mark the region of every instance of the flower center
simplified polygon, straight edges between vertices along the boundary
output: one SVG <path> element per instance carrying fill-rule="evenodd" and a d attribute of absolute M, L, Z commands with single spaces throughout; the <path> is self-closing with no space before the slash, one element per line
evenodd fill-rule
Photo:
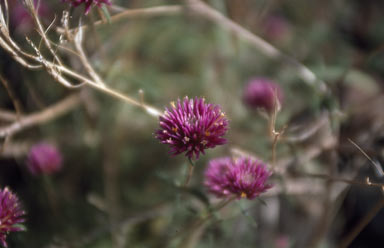
<path fill-rule="evenodd" d="M 242 181 L 243 182 L 247 184 L 249 184 L 253 182 L 254 180 L 253 174 L 252 176 L 250 173 L 247 173 L 243 175 L 241 179 Z"/>

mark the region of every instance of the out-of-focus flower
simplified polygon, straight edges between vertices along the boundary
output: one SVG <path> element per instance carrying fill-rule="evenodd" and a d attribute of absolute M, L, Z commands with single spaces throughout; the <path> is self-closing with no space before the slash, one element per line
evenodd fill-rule
<path fill-rule="evenodd" d="M 60 153 L 55 146 L 45 143 L 40 143 L 35 145 L 30 149 L 27 160 L 27 166 L 31 173 L 35 175 L 42 174 L 51 174 L 56 172 L 60 170 L 62 162 L 62 157 Z"/>
<path fill-rule="evenodd" d="M 33 31 L 34 26 L 34 22 L 30 14 L 26 8 L 19 2 L 21 1 L 8 1 L 10 4 L 9 10 L 11 23 L 15 28 L 16 32 L 23 35 L 27 34 Z M 46 3 L 43 1 L 38 2 L 37 0 L 34 0 L 35 7 L 38 8 L 37 12 L 40 18 L 45 18 L 49 16 L 50 14 L 50 10 Z"/>
<path fill-rule="evenodd" d="M 109 0 L 63 0 L 61 1 L 68 2 L 71 4 L 75 7 L 76 7 L 82 4 L 85 4 L 85 14 L 89 14 L 88 13 L 93 5 L 97 5 L 99 7 L 103 4 L 111 5 L 111 1 Z"/>
<path fill-rule="evenodd" d="M 205 185 L 209 190 L 212 193 L 219 197 L 222 197 L 229 194 L 229 192 L 226 188 L 228 182 L 226 176 L 229 170 L 229 167 L 232 166 L 232 159 L 229 157 L 221 157 L 223 158 L 218 158 L 210 160 L 207 168 L 205 172 Z"/>
<path fill-rule="evenodd" d="M 276 238 L 275 243 L 275 248 L 286 248 L 290 247 L 290 241 L 288 236 L 286 235 L 280 235 Z"/>
<path fill-rule="evenodd" d="M 21 208 L 19 201 L 17 196 L 10 191 L 6 186 L 4 189 L 0 189 L 0 242 L 2 246 L 7 247 L 6 240 L 7 236 L 10 232 L 23 231 L 24 229 L 20 224 L 25 221 L 23 217 L 25 213 Z"/>
<path fill-rule="evenodd" d="M 273 174 L 271 173 L 263 162 L 252 158 L 244 157 L 233 159 L 229 157 L 225 157 L 212 160 L 209 163 L 205 173 L 205 184 L 209 191 L 219 197 L 223 197 L 233 195 L 239 198 L 244 198 L 253 199 L 273 186 L 267 183 L 268 178 Z"/>
<path fill-rule="evenodd" d="M 259 108 L 263 109 L 268 113 L 272 113 L 276 107 L 278 111 L 282 103 L 283 98 L 283 94 L 281 88 L 275 83 L 271 80 L 266 78 L 252 78 L 249 82 L 244 89 L 243 97 L 246 104 L 252 108 Z"/>
<path fill-rule="evenodd" d="M 223 136 L 225 135 L 228 129 L 228 120 L 218 105 L 209 104 L 205 102 L 204 98 L 198 98 L 190 99 L 186 97 L 182 100 L 178 99 L 177 103 L 171 103 L 171 108 L 166 108 L 166 110 L 162 116 L 160 116 L 160 128 L 156 132 L 156 138 L 160 140 L 162 144 L 168 144 L 171 149 L 171 154 L 175 155 L 185 152 L 188 159 L 199 158 L 200 153 L 204 154 L 204 150 L 208 148 L 214 148 L 215 146 L 225 144 L 226 140 Z"/>
<path fill-rule="evenodd" d="M 263 29 L 266 36 L 269 40 L 279 42 L 284 41 L 290 38 L 291 34 L 291 27 L 287 21 L 287 20 L 282 17 L 283 16 L 275 15 L 271 15 L 267 17 L 263 23 Z"/>

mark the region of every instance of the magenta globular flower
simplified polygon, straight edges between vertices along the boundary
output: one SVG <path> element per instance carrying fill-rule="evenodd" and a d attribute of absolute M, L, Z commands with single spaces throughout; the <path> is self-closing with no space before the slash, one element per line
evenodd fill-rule
<path fill-rule="evenodd" d="M 234 195 L 238 198 L 244 198 L 253 199 L 273 186 L 267 183 L 267 181 L 272 174 L 263 162 L 249 157 L 242 157 L 234 159 L 227 157 L 210 160 L 205 173 L 205 185 L 209 191 L 219 197 L 225 197 L 230 195 Z"/>
<path fill-rule="evenodd" d="M 172 107 L 166 110 L 162 116 L 160 116 L 160 129 L 157 130 L 156 134 L 156 138 L 160 140 L 162 144 L 168 144 L 171 149 L 171 154 L 175 155 L 185 152 L 188 159 L 199 158 L 200 153 L 205 154 L 204 150 L 208 148 L 214 148 L 215 146 L 225 144 L 226 140 L 223 136 L 225 135 L 228 129 L 228 121 L 220 106 L 211 104 L 205 102 L 204 98 L 198 98 L 190 99 L 186 97 L 182 100 L 178 99 L 177 103 L 171 103 Z"/>
<path fill-rule="evenodd" d="M 17 196 L 10 191 L 6 186 L 4 189 L 0 190 L 0 242 L 3 247 L 7 247 L 6 238 L 10 232 L 22 231 L 25 229 L 19 225 L 25 221 L 23 217 L 25 213 L 21 208 L 19 201 Z"/>
<path fill-rule="evenodd" d="M 262 78 L 252 78 L 244 89 L 244 100 L 247 105 L 253 108 L 259 108 L 263 109 L 268 113 L 272 113 L 276 106 L 278 110 L 281 105 L 283 98 L 283 93 L 280 87 L 270 79 Z"/>
<path fill-rule="evenodd" d="M 27 160 L 27 166 L 31 173 L 35 175 L 42 174 L 51 174 L 56 172 L 61 169 L 62 159 L 61 153 L 57 149 L 56 147 L 50 144 L 44 143 L 40 143 L 35 145 L 30 149 Z"/>
<path fill-rule="evenodd" d="M 111 5 L 111 1 L 109 0 L 63 0 L 61 1 L 68 2 L 71 4 L 75 7 L 76 7 L 82 4 L 85 4 L 85 14 L 89 14 L 88 13 L 93 5 L 97 5 L 99 7 L 103 4 Z"/>

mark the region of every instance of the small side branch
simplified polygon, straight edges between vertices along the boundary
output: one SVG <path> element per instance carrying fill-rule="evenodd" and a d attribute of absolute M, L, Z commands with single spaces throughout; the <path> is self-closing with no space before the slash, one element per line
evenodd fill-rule
<path fill-rule="evenodd" d="M 52 106 L 47 108 L 40 112 L 31 114 L 21 118 L 20 120 L 15 122 L 8 126 L 0 128 L 0 137 L 6 137 L 12 135 L 25 129 L 34 126 L 50 121 L 63 115 L 70 111 L 76 107 L 77 107 L 81 100 L 78 94 L 74 94 L 57 103 Z"/>

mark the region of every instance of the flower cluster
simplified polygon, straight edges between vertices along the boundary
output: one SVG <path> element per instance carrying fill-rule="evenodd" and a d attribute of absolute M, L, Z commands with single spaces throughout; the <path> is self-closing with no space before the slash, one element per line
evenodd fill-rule
<path fill-rule="evenodd" d="M 275 83 L 271 80 L 264 78 L 252 78 L 244 89 L 244 100 L 246 104 L 252 108 L 260 108 L 264 110 L 268 113 L 272 113 L 276 107 L 279 109 L 283 99 L 282 89 Z"/>
<path fill-rule="evenodd" d="M 234 195 L 240 198 L 244 198 L 253 199 L 273 186 L 267 183 L 268 178 L 273 174 L 267 169 L 265 164 L 261 161 L 247 157 L 242 157 L 234 159 L 228 157 L 224 157 L 211 160 L 205 172 L 205 185 L 209 191 L 219 197 L 224 197 Z"/>
<path fill-rule="evenodd" d="M 111 1 L 109 0 L 62 0 L 62 1 L 71 3 L 74 7 L 76 7 L 82 4 L 85 4 L 85 14 L 88 14 L 93 4 L 97 5 L 99 7 L 103 4 L 111 5 Z"/>
<path fill-rule="evenodd" d="M 208 148 L 212 148 L 226 143 L 226 139 L 222 137 L 226 134 L 228 127 L 228 121 L 225 115 L 219 106 L 206 103 L 205 102 L 204 98 L 198 98 L 190 99 L 186 97 L 182 100 L 178 99 L 177 103 L 171 103 L 172 106 L 169 110 L 167 107 L 165 113 L 160 118 L 160 129 L 157 130 L 156 137 L 161 143 L 168 144 L 171 148 L 171 154 L 175 155 L 185 152 L 188 159 L 199 158 L 200 153 L 204 154 L 204 150 Z"/>
<path fill-rule="evenodd" d="M 0 190 L 0 242 L 2 246 L 7 247 L 6 238 L 10 232 L 21 231 L 25 229 L 19 225 L 24 221 L 23 215 L 26 213 L 21 209 L 19 201 L 17 196 L 10 191 L 6 186 L 4 189 Z"/>
<path fill-rule="evenodd" d="M 31 147 L 28 155 L 27 162 L 27 166 L 31 173 L 35 175 L 42 174 L 51 174 L 56 172 L 61 169 L 62 157 L 60 153 L 55 146 L 45 143 L 40 143 Z"/>

